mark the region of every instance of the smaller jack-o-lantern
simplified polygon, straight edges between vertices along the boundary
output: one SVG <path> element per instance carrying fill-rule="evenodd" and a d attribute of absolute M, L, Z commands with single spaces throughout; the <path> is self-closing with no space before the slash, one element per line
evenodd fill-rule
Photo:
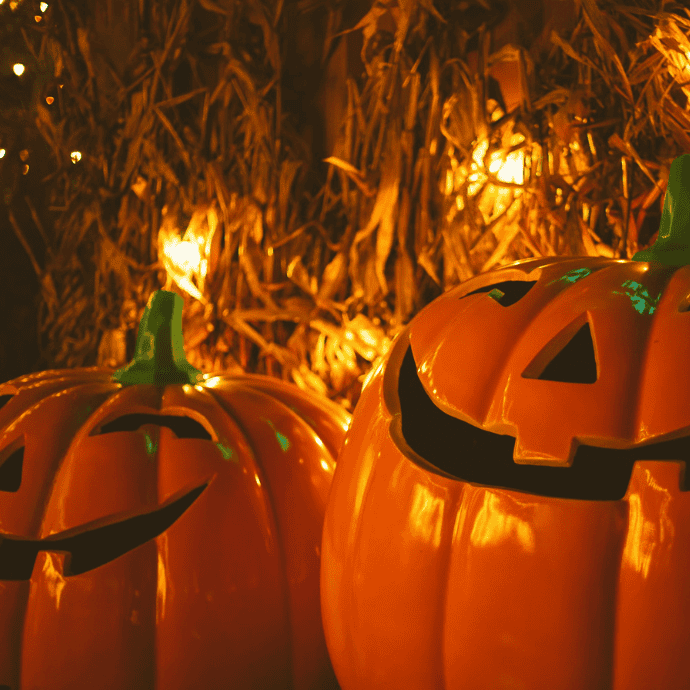
<path fill-rule="evenodd" d="M 0 387 L 0 687 L 6 690 L 109 689 L 117 690 L 268 689 L 318 690 L 337 687 L 323 637 L 318 596 L 321 530 L 336 455 L 349 422 L 349 414 L 335 403 L 263 375 L 204 376 L 186 361 L 182 341 L 182 297 L 169 291 L 153 293 L 140 325 L 134 362 L 117 372 L 100 368 L 48 371 L 18 378 Z"/>
<path fill-rule="evenodd" d="M 409 688 L 417 690 L 580 690 L 682 690 L 690 687 L 690 489 L 687 464 L 690 451 L 690 154 L 673 161 L 657 243 L 629 260 L 584 257 L 525 260 L 473 278 L 430 303 L 405 328 L 363 390 L 337 464 L 324 524 L 321 573 L 322 616 L 328 649 L 342 690 Z"/>

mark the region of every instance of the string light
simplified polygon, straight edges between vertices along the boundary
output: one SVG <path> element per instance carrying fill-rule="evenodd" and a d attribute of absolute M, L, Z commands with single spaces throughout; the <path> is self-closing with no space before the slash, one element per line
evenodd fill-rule
<path fill-rule="evenodd" d="M 0 148 L 0 158 L 2 158 L 5 156 L 6 152 L 7 151 L 3 148 Z M 3 3 L 1 2 L 0 2 L 1 5 Z"/>
<path fill-rule="evenodd" d="M 77 151 L 73 151 L 70 155 L 73 164 L 75 164 L 81 160 L 82 156 L 81 152 Z"/>
<path fill-rule="evenodd" d="M 41 2 L 40 5 L 40 10 L 41 12 L 45 12 L 46 11 L 48 7 L 48 3 L 44 2 Z"/>
<path fill-rule="evenodd" d="M 202 207 L 195 211 L 182 238 L 180 238 L 178 228 L 171 217 L 165 218 L 158 237 L 159 253 L 169 278 L 189 294 L 203 303 L 207 302 L 203 294 L 205 281 L 209 267 L 212 241 L 218 225 L 218 215 L 214 207 Z"/>
<path fill-rule="evenodd" d="M 29 165 L 27 164 L 26 163 L 23 167 L 23 172 L 22 170 L 23 175 L 26 175 L 28 173 L 29 169 Z"/>
<path fill-rule="evenodd" d="M 15 63 L 13 66 L 13 71 L 15 75 L 20 76 L 24 73 L 25 69 L 24 65 L 20 63 Z"/>
<path fill-rule="evenodd" d="M 52 96 L 48 96 L 47 98 L 46 96 L 46 102 L 49 106 L 50 105 L 54 102 L 54 98 Z"/>

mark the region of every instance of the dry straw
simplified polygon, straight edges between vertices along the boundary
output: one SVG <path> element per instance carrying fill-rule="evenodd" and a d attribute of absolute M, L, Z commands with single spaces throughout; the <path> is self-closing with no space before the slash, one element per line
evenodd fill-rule
<path fill-rule="evenodd" d="M 49 65 L 57 92 L 57 109 L 35 103 L 35 123 L 54 155 L 49 226 L 44 229 L 32 204 L 32 216 L 48 247 L 45 269 L 31 256 L 42 285 L 41 335 L 46 366 L 121 365 L 129 357 L 136 325 L 151 290 L 165 286 L 185 294 L 185 339 L 190 362 L 205 371 L 240 369 L 271 373 L 323 392 L 352 409 L 364 379 L 404 324 L 432 298 L 470 276 L 519 259 L 557 254 L 587 254 L 628 258 L 658 229 L 659 206 L 673 158 L 690 150 L 690 13 L 681 6 L 649 0 L 617 4 L 603 0 L 580 0 L 571 27 L 559 33 L 547 27 L 530 46 L 513 41 L 494 49 L 495 28 L 510 18 L 496 3 L 413 0 L 376 2 L 355 27 L 339 26 L 336 3 L 215 0 L 89 3 L 93 15 L 85 16 L 72 1 L 56 2 L 46 28 L 26 38 L 39 60 Z M 346 113 L 319 192 L 310 194 L 310 153 L 283 104 L 281 75 L 285 36 L 300 13 L 312 11 L 321 4 L 330 12 L 324 54 L 339 30 L 362 33 L 362 73 L 348 77 Z M 513 108 L 504 82 L 491 80 L 503 65 L 514 68 Z M 23 230 L 11 214 L 14 230 L 30 254 Z M 82 159 L 73 164 L 71 152 L 82 151 Z M 174 258 L 186 246 L 186 258 Z"/>

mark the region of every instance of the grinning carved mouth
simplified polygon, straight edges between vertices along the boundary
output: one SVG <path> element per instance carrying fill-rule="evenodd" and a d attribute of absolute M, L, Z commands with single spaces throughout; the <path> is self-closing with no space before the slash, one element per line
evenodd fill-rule
<path fill-rule="evenodd" d="M 156 510 L 68 537 L 53 536 L 43 540 L 22 540 L 9 535 L 0 534 L 0 580 L 30 580 L 36 556 L 42 550 L 65 551 L 69 554 L 65 561 L 65 576 L 78 575 L 105 564 L 163 533 L 184 513 L 201 494 L 208 485 L 208 481 L 180 497 L 172 500 Z M 210 433 L 197 421 L 185 416 L 134 413 L 121 416 L 92 431 L 91 436 L 120 432 L 135 431 L 145 424 L 169 427 L 177 438 L 192 438 L 212 440 Z M 0 466 L 0 491 L 17 492 L 21 485 L 24 457 L 24 445 L 12 450 Z M 0 407 L 9 400 L 13 396 L 0 396 Z"/>
<path fill-rule="evenodd" d="M 0 534 L 0 580 L 26 580 L 30 579 L 35 559 L 39 551 L 45 550 L 56 551 L 67 551 L 70 555 L 65 560 L 65 576 L 78 575 L 103 565 L 115 559 L 160 534 L 171 526 L 192 504 L 208 486 L 207 482 L 152 512 L 140 515 L 63 539 L 52 537 L 42 540 L 22 540 Z"/>
<path fill-rule="evenodd" d="M 647 444 L 627 449 L 611 449 L 582 444 L 578 446 L 571 467 L 562 467 L 516 464 L 512 458 L 516 438 L 487 431 L 445 413 L 437 407 L 427 394 L 418 376 L 412 349 L 408 346 L 398 377 L 398 397 L 400 405 L 402 435 L 410 448 L 432 465 L 448 475 L 469 482 L 544 496 L 590 500 L 620 500 L 625 496 L 635 460 L 674 460 L 682 462 L 680 491 L 690 490 L 686 461 L 690 456 L 690 436 Z M 400 451 L 410 457 L 403 446 Z"/>

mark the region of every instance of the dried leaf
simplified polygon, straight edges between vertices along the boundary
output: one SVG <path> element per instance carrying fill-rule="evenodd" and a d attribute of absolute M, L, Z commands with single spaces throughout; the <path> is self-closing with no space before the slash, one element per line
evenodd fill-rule
<path fill-rule="evenodd" d="M 286 274 L 288 278 L 308 294 L 315 295 L 317 291 L 317 284 L 315 276 L 310 276 L 303 264 L 300 256 L 296 256 L 291 261 L 287 268 Z"/>
<path fill-rule="evenodd" d="M 169 107 L 173 107 L 189 100 L 200 93 L 208 93 L 208 87 L 200 87 L 189 92 L 160 102 L 155 106 L 158 108 Z"/>
<path fill-rule="evenodd" d="M 198 0 L 200 5 L 205 9 L 211 12 L 227 16 L 230 14 L 228 10 L 222 7 L 211 0 Z"/>
<path fill-rule="evenodd" d="M 391 209 L 390 212 L 385 213 L 381 219 L 376 239 L 376 260 L 375 265 L 376 275 L 384 297 L 388 292 L 388 286 L 384 271 L 385 265 L 388 259 L 393 243 L 395 227 L 393 217 L 395 209 Z"/>
<path fill-rule="evenodd" d="M 411 260 L 408 254 L 403 251 L 397 256 L 395 269 L 396 289 L 396 323 L 406 323 L 414 308 L 415 294 L 414 268 Z"/>
<path fill-rule="evenodd" d="M 412 11 L 415 4 L 413 0 L 398 0 L 398 10 L 396 19 L 395 46 L 396 52 L 401 52 L 409 27 Z"/>
<path fill-rule="evenodd" d="M 158 106 L 154 106 L 154 111 L 171 135 L 187 167 L 191 168 L 191 161 L 189 155 L 185 146 L 169 120 L 161 111 Z"/>
<path fill-rule="evenodd" d="M 292 367 L 291 372 L 292 379 L 302 390 L 309 391 L 315 391 L 319 394 L 323 395 L 327 395 L 328 389 L 326 385 L 322 379 L 308 368 L 306 364 L 302 363 L 298 368 Z"/>
<path fill-rule="evenodd" d="M 390 345 L 390 340 L 386 335 L 383 329 L 373 323 L 369 318 L 362 314 L 357 314 L 351 321 L 344 317 L 344 333 L 347 340 L 355 351 L 366 360 L 371 361 L 379 355 L 386 353 Z"/>
<path fill-rule="evenodd" d="M 372 197 L 375 193 L 366 182 L 363 174 L 348 162 L 334 156 L 330 156 L 323 161 L 335 166 L 344 171 L 348 177 L 350 179 L 357 185 L 365 196 Z"/>
<path fill-rule="evenodd" d="M 79 49 L 86 64 L 90 80 L 93 79 L 95 73 L 92 59 L 90 42 L 87 29 L 82 27 L 77 27 L 77 41 Z"/>
<path fill-rule="evenodd" d="M 390 220 L 397 202 L 400 179 L 400 149 L 393 143 L 390 157 L 383 169 L 382 176 L 373 210 L 369 222 L 365 228 L 357 232 L 354 238 L 355 245 L 371 234 L 381 222 L 386 215 Z M 389 230 L 392 234 L 392 221 Z M 386 238 L 381 247 L 385 247 Z M 391 140 L 395 139 L 392 135 Z"/>
<path fill-rule="evenodd" d="M 300 161 L 283 160 L 281 167 L 279 186 L 279 207 L 280 217 L 283 223 L 287 223 L 288 215 L 288 207 L 292 185 L 295 177 L 297 173 L 304 163 Z"/>
<path fill-rule="evenodd" d="M 250 2 L 245 5 L 249 18 L 251 22 L 260 26 L 262 30 L 266 54 L 273 68 L 276 72 L 280 72 L 280 49 L 277 34 L 265 14 L 263 4 L 256 2 Z"/>
<path fill-rule="evenodd" d="M 420 5 L 436 18 L 440 23 L 447 24 L 446 20 L 438 11 L 434 6 L 432 0 L 420 0 Z"/>
<path fill-rule="evenodd" d="M 340 250 L 324 269 L 323 275 L 317 297 L 319 302 L 331 299 L 336 292 L 340 289 L 347 276 L 347 258 L 344 252 Z"/>
<path fill-rule="evenodd" d="M 258 270 L 255 264 L 255 259 L 251 250 L 240 245 L 238 250 L 240 265 L 245 276 L 252 295 L 260 299 L 264 304 L 273 309 L 278 309 L 277 305 L 263 287 L 258 276 Z M 263 253 L 256 257 L 256 264 L 259 265 L 263 257 Z"/>
<path fill-rule="evenodd" d="M 435 264 L 425 247 L 417 257 L 417 263 L 421 266 L 437 285 L 441 286 L 441 283 L 438 277 Z"/>

